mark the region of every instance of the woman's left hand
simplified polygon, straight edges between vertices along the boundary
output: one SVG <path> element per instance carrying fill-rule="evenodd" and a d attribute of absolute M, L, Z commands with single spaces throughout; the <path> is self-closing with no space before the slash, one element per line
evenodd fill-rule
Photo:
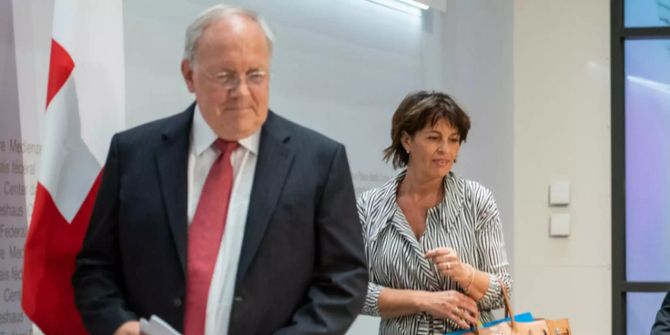
<path fill-rule="evenodd" d="M 472 270 L 468 265 L 461 262 L 457 252 L 453 248 L 444 247 L 430 250 L 426 253 L 426 258 L 433 262 L 437 267 L 438 270 L 443 276 L 451 278 L 459 283 L 466 280 Z"/>

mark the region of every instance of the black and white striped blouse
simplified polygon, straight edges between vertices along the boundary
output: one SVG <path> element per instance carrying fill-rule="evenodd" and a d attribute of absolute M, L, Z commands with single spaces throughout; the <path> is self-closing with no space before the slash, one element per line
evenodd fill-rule
<path fill-rule="evenodd" d="M 378 297 L 383 287 L 402 289 L 432 291 L 462 290 L 456 282 L 440 275 L 436 267 L 425 256 L 426 251 L 440 247 L 449 247 L 456 250 L 461 261 L 490 274 L 489 289 L 478 303 L 482 322 L 492 321 L 493 316 L 490 310 L 503 307 L 500 282 L 511 288 L 511 279 L 497 207 L 491 192 L 477 182 L 461 179 L 451 173 L 444 178 L 445 197 L 442 201 L 428 211 L 425 230 L 422 236 L 417 240 L 396 200 L 396 194 L 399 183 L 405 176 L 404 171 L 381 187 L 367 191 L 358 198 L 358 212 L 362 224 L 370 278 L 366 300 L 362 313 L 379 317 Z M 450 320 L 434 318 L 427 313 L 382 319 L 379 334 L 439 334 L 457 329 L 457 325 Z"/>

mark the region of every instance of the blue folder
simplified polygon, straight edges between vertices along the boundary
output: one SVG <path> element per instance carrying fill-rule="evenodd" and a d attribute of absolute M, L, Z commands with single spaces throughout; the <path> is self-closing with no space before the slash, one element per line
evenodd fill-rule
<path fill-rule="evenodd" d="M 534 320 L 533 315 L 529 312 L 525 312 L 527 313 L 517 314 L 514 318 L 516 322 L 530 322 Z M 500 319 L 489 322 L 484 324 L 483 326 L 479 327 L 481 329 L 490 327 L 503 322 L 510 321 L 509 316 L 508 318 Z M 456 331 L 453 332 L 445 333 L 445 335 L 459 335 L 468 333 L 473 331 L 473 329 L 464 329 Z"/>

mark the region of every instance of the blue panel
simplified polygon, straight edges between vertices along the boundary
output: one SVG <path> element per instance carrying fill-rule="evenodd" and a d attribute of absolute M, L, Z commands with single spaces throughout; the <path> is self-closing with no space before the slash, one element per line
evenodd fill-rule
<path fill-rule="evenodd" d="M 665 296 L 665 293 L 627 293 L 627 334 L 649 334 L 657 313 Z"/>
<path fill-rule="evenodd" d="M 626 103 L 626 148 L 626 264 L 628 281 L 670 281 L 670 43 L 670 39 L 662 40 L 643 40 L 627 41 L 625 45 Z"/>
<path fill-rule="evenodd" d="M 661 27 L 670 26 L 670 0 L 625 0 L 625 27 Z"/>

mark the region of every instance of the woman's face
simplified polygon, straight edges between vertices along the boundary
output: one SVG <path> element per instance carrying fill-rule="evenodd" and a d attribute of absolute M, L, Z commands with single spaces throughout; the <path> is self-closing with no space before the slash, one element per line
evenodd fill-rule
<path fill-rule="evenodd" d="M 460 150 L 460 136 L 457 129 L 451 126 L 451 124 L 444 118 L 438 121 L 434 126 L 428 125 L 413 135 L 403 134 L 402 142 L 403 146 L 409 153 L 409 157 L 408 170 L 412 170 L 427 178 L 441 178 L 447 175 L 451 170 Z"/>

